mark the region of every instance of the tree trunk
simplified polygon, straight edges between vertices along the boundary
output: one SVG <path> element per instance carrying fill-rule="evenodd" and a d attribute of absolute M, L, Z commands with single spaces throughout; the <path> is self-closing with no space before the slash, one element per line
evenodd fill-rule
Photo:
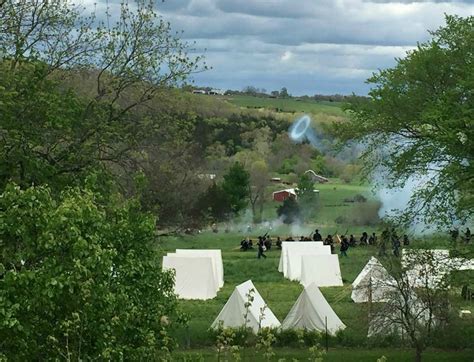
<path fill-rule="evenodd" d="M 417 346 L 416 349 L 415 362 L 421 362 L 422 360 L 422 355 L 423 349 L 421 347 Z"/>

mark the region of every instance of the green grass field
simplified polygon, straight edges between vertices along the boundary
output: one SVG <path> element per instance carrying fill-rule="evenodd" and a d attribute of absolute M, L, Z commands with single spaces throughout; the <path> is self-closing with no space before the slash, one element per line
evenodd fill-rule
<path fill-rule="evenodd" d="M 344 114 L 341 108 L 341 103 L 335 102 L 318 101 L 308 100 L 298 100 L 290 98 L 286 99 L 257 97 L 242 95 L 233 95 L 222 97 L 231 103 L 240 107 L 251 108 L 264 108 L 272 110 L 277 110 L 282 112 L 297 113 L 302 112 L 315 114 L 324 113 L 336 116 L 343 116 Z"/>
<path fill-rule="evenodd" d="M 221 249 L 224 263 L 225 284 L 215 299 L 206 301 L 180 301 L 181 308 L 189 316 L 189 325 L 176 331 L 175 335 L 181 347 L 179 357 L 185 358 L 187 352 L 183 348 L 199 349 L 193 354 L 207 356 L 215 354 L 212 349 L 213 341 L 208 330 L 211 324 L 230 296 L 235 286 L 247 280 L 251 279 L 271 310 L 281 322 L 303 289 L 299 283 L 286 280 L 278 270 L 280 251 L 273 249 L 267 252 L 267 259 L 256 259 L 256 251 L 240 252 L 239 247 L 240 240 L 247 234 L 244 223 L 227 233 L 221 231 L 226 227 L 222 225 L 218 234 L 208 230 L 196 235 L 171 237 L 161 237 L 160 248 L 163 254 L 179 248 Z M 352 282 L 372 255 L 377 255 L 377 247 L 358 247 L 349 249 L 348 258 L 339 258 L 344 287 L 320 288 L 329 303 L 347 327 L 342 338 L 333 338 L 330 342 L 331 350 L 327 357 L 327 361 L 342 361 L 351 359 L 356 355 L 358 360 L 365 361 L 374 360 L 384 354 L 398 361 L 408 360 L 412 359 L 412 351 L 399 349 L 377 350 L 367 350 L 367 340 L 368 314 L 366 305 L 353 303 L 350 297 Z M 356 194 L 370 195 L 368 188 L 361 185 L 347 185 L 335 182 L 318 186 L 320 193 L 321 209 L 316 219 L 311 222 L 300 226 L 297 232 L 308 232 L 319 226 L 322 234 L 333 233 L 338 228 L 340 233 L 348 231 L 359 236 L 363 229 L 372 232 L 371 228 L 351 225 L 335 225 L 334 220 L 337 216 L 361 212 L 360 205 L 346 205 L 343 199 L 352 197 Z M 470 344 L 465 340 L 474 335 L 474 323 L 456 319 L 453 329 L 459 334 L 453 337 L 462 345 Z M 443 361 L 468 360 L 469 352 L 429 352 L 430 360 Z M 450 248 L 448 238 L 436 238 L 415 240 L 411 247 L 435 247 Z M 280 225 L 270 231 L 272 236 L 298 235 L 293 227 L 286 225 Z M 294 350 L 280 349 L 279 357 L 292 356 L 306 359 L 307 350 Z M 474 310 L 472 305 L 465 305 L 459 296 L 458 288 L 452 288 L 453 303 L 456 307 Z M 269 202 L 265 211 L 268 221 L 275 217 L 276 202 Z M 248 234 L 254 239 L 266 231 L 264 227 L 256 228 Z M 362 347 L 356 350 L 347 350 L 343 347 Z M 447 343 L 445 348 L 454 347 Z M 377 228 L 372 229 L 378 232 Z"/>

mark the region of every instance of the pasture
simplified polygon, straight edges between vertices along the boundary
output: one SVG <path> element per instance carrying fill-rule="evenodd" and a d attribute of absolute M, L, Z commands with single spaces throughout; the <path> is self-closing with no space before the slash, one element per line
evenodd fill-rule
<path fill-rule="evenodd" d="M 337 102 L 320 101 L 310 100 L 300 100 L 296 98 L 287 98 L 283 99 L 279 98 L 272 98 L 256 97 L 248 95 L 234 95 L 222 97 L 236 106 L 247 108 L 263 108 L 280 112 L 297 113 L 301 112 L 314 114 L 323 113 L 336 116 L 343 116 L 344 114 L 341 108 L 341 103 Z"/>

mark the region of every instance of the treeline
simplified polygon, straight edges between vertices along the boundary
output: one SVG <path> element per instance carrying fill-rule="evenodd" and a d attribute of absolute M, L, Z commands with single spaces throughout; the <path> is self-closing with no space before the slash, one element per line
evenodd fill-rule
<path fill-rule="evenodd" d="M 354 94 L 348 95 L 336 94 L 330 95 L 318 94 L 312 95 L 292 96 L 288 91 L 286 87 L 283 87 L 279 90 L 268 91 L 264 88 L 260 88 L 253 86 L 247 86 L 240 90 L 226 90 L 224 95 L 247 95 L 264 98 L 296 99 L 301 100 L 312 100 L 316 101 L 337 102 L 347 102 L 355 100 L 366 101 L 370 100 L 368 96 L 362 96 Z M 207 87 L 200 87 L 199 89 L 209 90 L 209 91 L 213 88 Z"/>

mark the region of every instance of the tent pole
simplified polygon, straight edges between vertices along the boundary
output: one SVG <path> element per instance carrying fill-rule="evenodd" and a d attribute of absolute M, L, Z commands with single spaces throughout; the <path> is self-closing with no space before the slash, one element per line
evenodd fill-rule
<path fill-rule="evenodd" d="M 327 322 L 327 316 L 325 316 L 325 336 L 326 348 L 326 352 L 328 352 L 328 337 Z"/>

